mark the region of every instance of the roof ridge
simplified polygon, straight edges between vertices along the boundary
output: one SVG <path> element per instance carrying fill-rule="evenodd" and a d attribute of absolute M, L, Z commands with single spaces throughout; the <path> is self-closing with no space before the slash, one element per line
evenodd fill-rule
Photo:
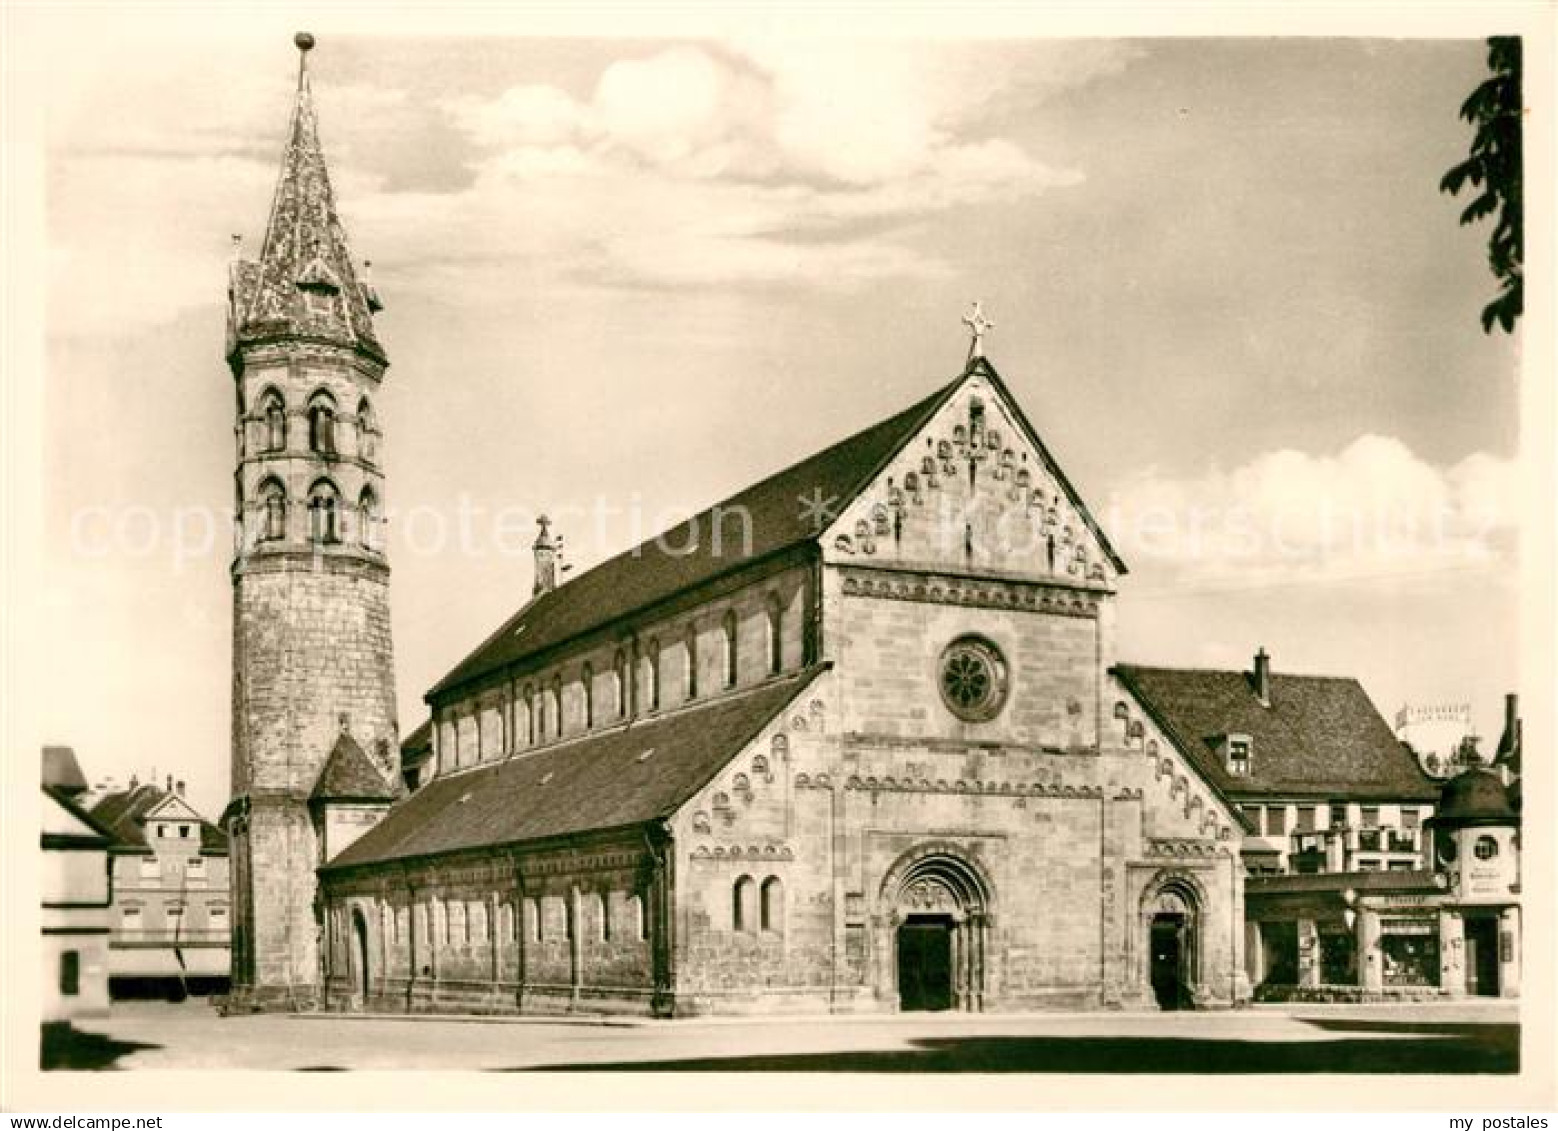
<path fill-rule="evenodd" d="M 661 530 L 631 547 L 600 562 L 581 573 L 574 582 L 615 561 L 635 555 L 656 543 L 671 531 L 679 529 L 714 511 L 758 490 L 813 461 L 820 461 L 866 436 L 948 393 L 967 376 L 966 372 L 933 393 L 909 406 L 820 449 L 783 466 L 727 496 L 705 507 L 681 522 Z M 866 475 L 860 478 L 852 492 L 851 499 L 859 494 L 887 460 L 883 460 Z M 539 599 L 533 598 L 515 614 L 522 613 Z M 566 586 L 560 586 L 548 595 L 566 592 Z M 847 500 L 839 499 L 841 509 Z M 820 529 L 812 538 L 821 537 Z M 925 416 L 934 410 L 927 408 Z"/>
<path fill-rule="evenodd" d="M 1248 677 L 1251 673 L 1248 669 L 1134 663 L 1127 661 L 1117 661 L 1112 667 L 1123 670 L 1169 672 L 1191 674 L 1213 674 Z M 1300 679 L 1333 682 L 1349 682 L 1361 685 L 1359 677 L 1351 675 L 1329 675 L 1317 673 L 1300 673 L 1272 670 L 1269 675 L 1273 679 Z"/>
<path fill-rule="evenodd" d="M 431 696 L 531 653 L 522 652 L 473 671 L 462 670 L 479 661 L 483 653 L 516 631 L 521 620 L 531 613 L 551 610 L 604 570 L 665 555 L 664 544 L 668 534 L 680 530 L 701 531 L 711 515 L 777 488 L 786 477 L 795 476 L 813 466 L 826 467 L 830 460 L 885 433 L 886 450 L 874 456 L 870 468 L 852 474 L 839 494 L 827 500 L 836 513 L 859 496 L 886 463 L 902 449 L 904 443 L 978 367 L 971 365 L 927 395 L 892 414 L 785 465 L 701 509 L 679 523 L 661 530 L 583 571 L 562 586 L 530 598 L 462 658 L 428 691 Z M 804 536 L 783 538 L 764 552 L 742 555 L 698 582 L 707 581 L 794 546 L 817 541 L 827 528 L 825 523 Z M 654 605 L 669 594 L 658 594 L 581 627 L 576 631 L 546 645 L 555 647 L 621 617 Z M 701 546 L 701 538 L 682 556 L 690 561 Z M 989 376 L 995 372 L 986 365 L 979 371 Z"/>

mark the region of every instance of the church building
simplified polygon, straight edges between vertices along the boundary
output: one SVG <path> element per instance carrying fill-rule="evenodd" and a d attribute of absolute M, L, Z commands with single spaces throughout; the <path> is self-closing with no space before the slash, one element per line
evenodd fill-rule
<path fill-rule="evenodd" d="M 627 1012 L 667 1017 L 720 1013 L 1216 1006 L 1244 999 L 1242 820 L 1215 782 L 1170 743 L 1147 745 L 1115 674 L 1114 600 L 1127 569 L 982 347 L 988 324 L 975 308 L 966 366 L 927 381 L 918 401 L 561 585 L 548 526 L 537 537 L 535 594 L 428 692 L 430 750 L 408 796 L 399 775 L 387 621 L 387 562 L 371 533 L 382 488 L 370 405 L 386 364 L 370 322 L 379 302 L 350 264 L 320 155 L 306 73 L 261 261 L 235 266 L 233 370 L 240 380 L 240 500 L 248 537 L 235 565 L 235 800 L 230 814 L 240 930 L 233 971 L 258 1005 L 282 992 L 334 1009 L 425 1012 Z"/>

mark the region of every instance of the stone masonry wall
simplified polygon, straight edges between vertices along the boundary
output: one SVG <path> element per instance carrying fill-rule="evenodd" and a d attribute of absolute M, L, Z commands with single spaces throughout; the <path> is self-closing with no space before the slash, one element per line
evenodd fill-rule
<path fill-rule="evenodd" d="M 317 570 L 245 568 L 235 578 L 237 680 L 235 714 L 242 723 L 234 753 L 234 794 L 281 790 L 306 799 L 341 729 L 341 716 L 346 715 L 351 734 L 389 776 L 398 745 L 387 578 L 382 572 L 356 570 L 331 561 Z"/>
<path fill-rule="evenodd" d="M 492 850 L 418 862 L 394 869 L 325 877 L 327 991 L 329 1008 L 419 1012 L 529 1013 L 604 1012 L 651 1013 L 655 998 L 654 926 L 664 888 L 642 838 L 629 836 L 539 848 L 520 854 Z M 366 976 L 361 952 L 367 942 Z"/>

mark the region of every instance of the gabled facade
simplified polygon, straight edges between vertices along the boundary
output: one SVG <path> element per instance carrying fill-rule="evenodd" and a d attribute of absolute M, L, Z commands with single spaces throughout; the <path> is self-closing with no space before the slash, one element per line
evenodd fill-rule
<path fill-rule="evenodd" d="M 1248 672 L 1118 665 L 1112 673 L 1121 693 L 1114 711 L 1149 749 L 1173 748 L 1190 761 L 1238 807 L 1248 829 L 1243 855 L 1252 873 L 1412 871 L 1426 867 L 1423 830 L 1434 809 L 1439 787 L 1398 739 L 1354 678 L 1275 674 L 1263 649 Z"/>
<path fill-rule="evenodd" d="M 229 985 L 232 923 L 228 840 L 221 830 L 206 820 L 184 798 L 184 783 L 168 779 L 164 787 L 133 781 L 126 790 L 112 792 L 96 801 L 91 811 L 95 819 L 115 834 L 110 853 L 114 879 L 109 960 L 111 990 L 115 997 L 169 997 L 225 991 Z"/>
<path fill-rule="evenodd" d="M 545 587 L 432 690 L 433 777 L 323 869 L 329 1002 L 338 1007 L 495 1010 L 623 1009 L 664 1015 L 787 1010 L 998 1009 L 1230 1003 L 1242 997 L 1240 819 L 1202 770 L 1171 747 L 1150 758 L 1111 714 L 1114 587 L 1126 570 L 993 368 L 983 358 L 909 409 L 750 488 L 675 529 L 554 589 Z"/>

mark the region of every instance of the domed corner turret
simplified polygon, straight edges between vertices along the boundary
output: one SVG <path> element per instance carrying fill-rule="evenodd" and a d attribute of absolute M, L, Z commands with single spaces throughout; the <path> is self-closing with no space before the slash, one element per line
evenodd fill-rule
<path fill-rule="evenodd" d="M 1452 778 L 1442 789 L 1439 807 L 1426 825 L 1432 839 L 1433 869 L 1444 874 L 1451 899 L 1460 904 L 1508 904 L 1519 890 L 1519 827 L 1522 819 L 1499 772 L 1485 767 L 1474 767 Z"/>
<path fill-rule="evenodd" d="M 1484 767 L 1474 767 L 1451 778 L 1443 787 L 1435 814 L 1429 823 L 1435 827 L 1446 830 L 1493 825 L 1517 825 L 1521 818 L 1512 804 L 1508 788 L 1497 771 Z"/>

